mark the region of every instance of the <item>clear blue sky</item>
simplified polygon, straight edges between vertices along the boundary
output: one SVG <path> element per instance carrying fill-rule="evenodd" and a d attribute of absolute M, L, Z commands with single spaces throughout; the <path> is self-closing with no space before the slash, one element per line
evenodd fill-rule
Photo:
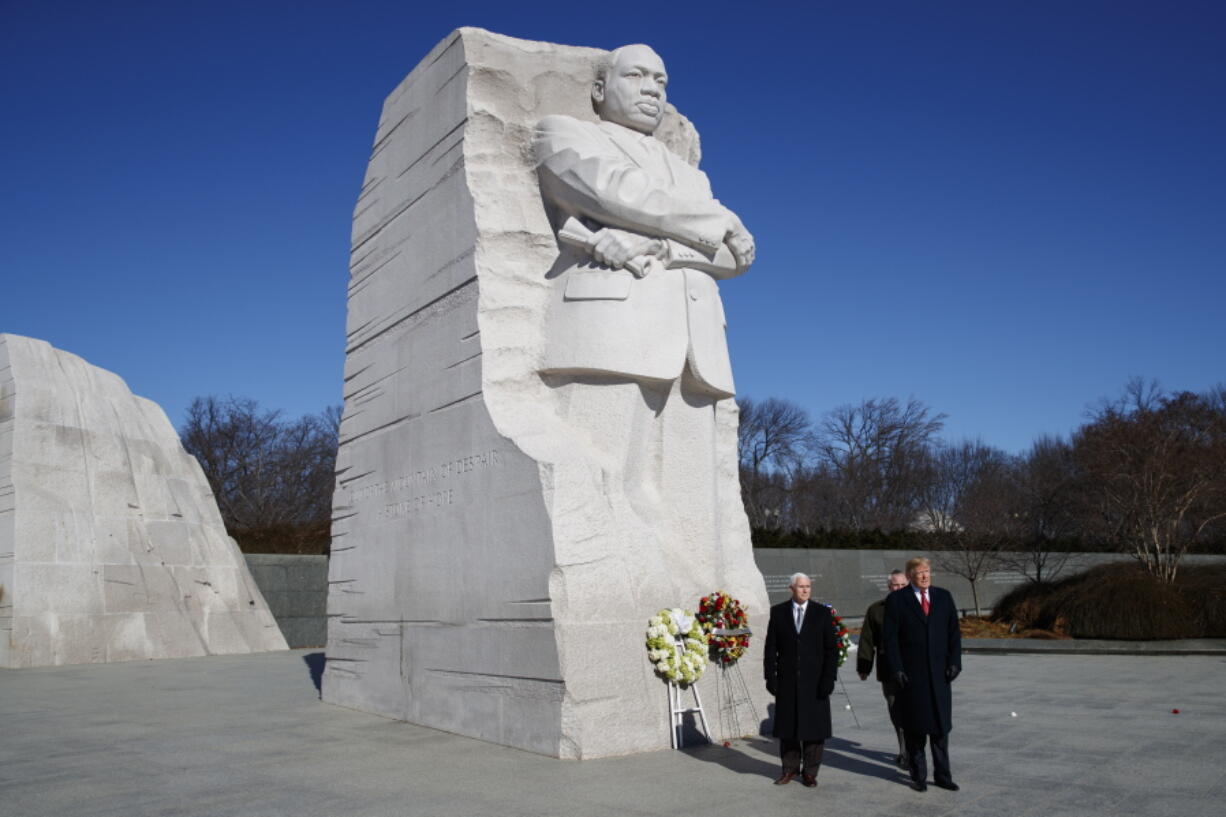
<path fill-rule="evenodd" d="M 723 286 L 739 392 L 792 399 L 814 414 L 871 396 L 915 397 L 949 415 L 946 432 L 1020 452 L 1040 433 L 1068 433 L 1097 398 L 1114 395 L 1130 375 L 1158 378 L 1167 388 L 1201 390 L 1226 379 L 1226 2 L 1148 2 L 679 2 L 654 4 L 269 0 L 0 1 L 0 330 L 39 337 L 123 376 L 135 392 L 159 402 L 177 425 L 193 396 L 236 394 L 297 416 L 340 401 L 350 220 L 383 99 L 433 45 L 459 25 L 474 25 L 517 37 L 608 48 L 639 40 L 655 46 L 670 67 L 670 99 L 699 127 L 715 193 L 740 214 L 758 240 L 758 261 L 748 275 Z"/>

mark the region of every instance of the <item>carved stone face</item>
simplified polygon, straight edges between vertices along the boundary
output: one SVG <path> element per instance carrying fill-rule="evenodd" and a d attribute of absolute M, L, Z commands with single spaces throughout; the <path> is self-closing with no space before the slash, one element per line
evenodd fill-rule
<path fill-rule="evenodd" d="M 667 76 L 662 59 L 648 46 L 632 45 L 619 49 L 606 77 L 594 83 L 592 95 L 599 116 L 603 119 L 646 134 L 652 134 L 662 121 L 665 111 Z"/>

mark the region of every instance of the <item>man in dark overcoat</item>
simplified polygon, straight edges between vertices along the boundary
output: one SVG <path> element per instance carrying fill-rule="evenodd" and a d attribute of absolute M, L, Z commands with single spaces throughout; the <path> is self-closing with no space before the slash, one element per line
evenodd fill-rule
<path fill-rule="evenodd" d="M 948 736 L 952 726 L 952 706 L 951 683 L 961 671 L 961 643 L 958 613 L 952 596 L 948 591 L 931 585 L 931 566 L 926 558 L 909 559 L 905 567 L 909 585 L 890 594 L 886 600 L 884 624 L 886 655 L 900 690 L 897 705 L 900 710 L 913 789 L 927 791 L 925 743 L 931 741 L 935 786 L 955 791 L 959 788 L 951 777 L 948 753 Z"/>
<path fill-rule="evenodd" d="M 862 681 L 867 680 L 876 664 L 876 679 L 881 685 L 891 723 L 895 727 L 898 746 L 898 751 L 894 759 L 899 768 L 909 769 L 904 735 L 898 704 L 898 689 L 894 674 L 890 669 L 885 653 L 884 628 L 885 603 L 889 593 L 906 587 L 909 583 L 904 571 L 895 569 L 889 575 L 887 581 L 887 596 L 874 602 L 865 613 L 857 653 L 857 672 Z"/>
<path fill-rule="evenodd" d="M 782 775 L 774 782 L 778 785 L 786 784 L 799 775 L 805 787 L 815 787 L 826 739 L 832 735 L 829 697 L 833 691 L 837 678 L 838 650 L 830 611 L 825 605 L 811 600 L 811 581 L 807 575 L 799 573 L 792 575 L 789 587 L 792 598 L 771 608 L 765 644 L 764 671 L 767 690 L 776 698 L 773 735 L 780 739 Z"/>

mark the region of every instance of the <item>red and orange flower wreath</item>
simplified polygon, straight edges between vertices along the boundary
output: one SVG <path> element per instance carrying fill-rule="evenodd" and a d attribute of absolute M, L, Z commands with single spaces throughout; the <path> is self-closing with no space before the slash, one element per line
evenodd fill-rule
<path fill-rule="evenodd" d="M 849 653 L 850 639 L 849 632 L 837 610 L 831 605 L 826 605 L 830 610 L 833 626 L 837 641 L 839 657 L 838 658 L 838 666 L 842 667 L 847 659 Z"/>
<path fill-rule="evenodd" d="M 701 598 L 699 608 L 696 616 L 702 627 L 710 636 L 709 640 L 711 659 L 722 665 L 731 665 L 743 656 L 749 644 L 750 638 L 749 634 L 737 635 L 716 635 L 715 630 L 737 630 L 749 628 L 745 609 L 740 602 L 720 589 Z"/>

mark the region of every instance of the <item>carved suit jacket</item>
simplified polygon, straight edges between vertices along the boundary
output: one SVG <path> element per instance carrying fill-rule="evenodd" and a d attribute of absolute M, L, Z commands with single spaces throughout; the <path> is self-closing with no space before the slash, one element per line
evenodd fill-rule
<path fill-rule="evenodd" d="M 548 276 L 552 284 L 546 327 L 546 350 L 541 372 L 606 373 L 668 381 L 680 376 L 687 362 L 700 385 L 722 398 L 735 393 L 725 335 L 726 321 L 717 285 L 711 274 L 684 266 L 655 270 L 640 280 L 626 269 L 616 270 L 598 264 L 583 250 L 564 245 Z M 535 145 L 540 185 L 555 231 L 572 215 L 593 231 L 613 227 L 668 240 L 673 258 L 699 261 L 713 258 L 722 245 L 729 213 L 713 196 L 707 176 L 671 152 L 658 140 L 609 122 L 591 123 L 560 115 L 543 118 L 536 129 Z"/>

